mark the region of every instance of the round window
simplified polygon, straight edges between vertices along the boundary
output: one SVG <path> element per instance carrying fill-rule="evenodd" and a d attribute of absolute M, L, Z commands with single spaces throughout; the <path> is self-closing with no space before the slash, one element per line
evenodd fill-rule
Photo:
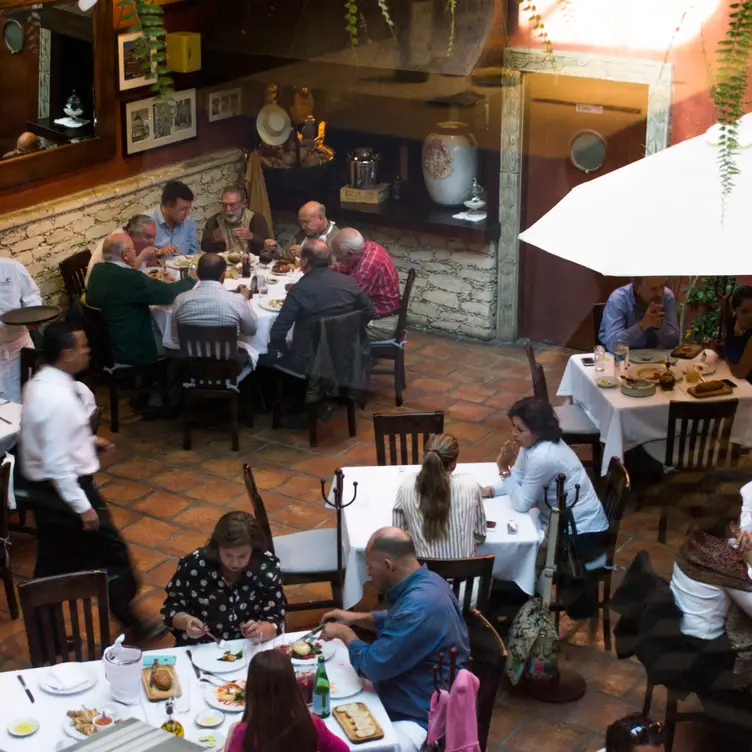
<path fill-rule="evenodd" d="M 593 173 L 604 166 L 607 148 L 605 139 L 598 133 L 592 130 L 583 130 L 575 135 L 570 144 L 570 159 L 575 168 L 587 174 Z"/>

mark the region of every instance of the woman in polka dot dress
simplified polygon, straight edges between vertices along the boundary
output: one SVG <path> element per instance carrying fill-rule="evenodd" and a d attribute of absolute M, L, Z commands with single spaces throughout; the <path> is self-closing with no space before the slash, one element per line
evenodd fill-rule
<path fill-rule="evenodd" d="M 165 624 L 175 636 L 177 646 L 212 642 L 209 632 L 217 638 L 227 640 L 245 638 L 258 642 L 270 640 L 282 632 L 285 618 L 285 599 L 278 559 L 266 550 L 265 537 L 252 515 L 238 511 L 227 513 L 220 518 L 207 544 L 181 559 L 176 572 L 166 587 L 167 596 L 161 611 Z"/>

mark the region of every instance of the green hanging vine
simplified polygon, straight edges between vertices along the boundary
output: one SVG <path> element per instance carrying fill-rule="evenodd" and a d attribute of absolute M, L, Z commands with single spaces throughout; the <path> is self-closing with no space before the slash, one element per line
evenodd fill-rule
<path fill-rule="evenodd" d="M 117 0 L 117 4 L 123 10 L 122 19 L 132 32 L 141 32 L 141 36 L 136 42 L 134 53 L 145 76 L 156 75 L 156 81 L 150 88 L 156 95 L 157 99 L 172 104 L 174 89 L 173 80 L 166 63 L 166 34 L 164 26 L 164 11 L 162 7 L 150 4 L 142 0 Z"/>
<path fill-rule="evenodd" d="M 745 99 L 748 77 L 747 68 L 749 64 L 752 41 L 752 0 L 731 4 L 729 24 L 724 37 L 719 43 L 717 52 L 718 66 L 715 83 L 712 88 L 711 92 L 717 111 L 717 119 L 721 126 L 719 141 L 720 150 L 719 163 L 723 203 L 733 189 L 735 178 L 740 173 L 736 160 L 739 151 L 738 134 L 738 120 L 744 115 Z"/>

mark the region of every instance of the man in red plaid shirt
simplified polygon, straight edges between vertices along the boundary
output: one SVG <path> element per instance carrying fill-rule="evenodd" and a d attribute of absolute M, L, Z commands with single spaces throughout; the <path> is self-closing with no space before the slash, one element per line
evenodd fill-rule
<path fill-rule="evenodd" d="M 387 249 L 372 241 L 365 241 L 360 232 L 352 228 L 344 228 L 337 233 L 332 241 L 331 248 L 339 271 L 352 277 L 362 291 L 366 293 L 372 301 L 377 317 L 369 323 L 369 335 L 372 340 L 388 339 L 394 336 L 397 323 L 397 315 L 401 304 L 398 275 Z"/>

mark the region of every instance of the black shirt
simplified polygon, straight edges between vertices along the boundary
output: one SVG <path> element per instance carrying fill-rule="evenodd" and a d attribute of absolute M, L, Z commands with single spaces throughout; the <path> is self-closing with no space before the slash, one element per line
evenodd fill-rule
<path fill-rule="evenodd" d="M 185 631 L 173 629 L 172 620 L 177 613 L 184 612 L 201 620 L 217 638 L 228 640 L 242 638 L 240 626 L 250 620 L 274 623 L 280 633 L 285 621 L 285 600 L 278 558 L 269 552 L 263 553 L 257 567 L 245 570 L 238 582 L 230 585 L 222 577 L 220 565 L 208 559 L 203 549 L 199 549 L 179 560 L 178 569 L 165 588 L 167 597 L 161 610 L 162 619 L 175 636 L 177 645 L 186 645 L 212 641 L 208 636 L 198 640 L 189 639 Z"/>

